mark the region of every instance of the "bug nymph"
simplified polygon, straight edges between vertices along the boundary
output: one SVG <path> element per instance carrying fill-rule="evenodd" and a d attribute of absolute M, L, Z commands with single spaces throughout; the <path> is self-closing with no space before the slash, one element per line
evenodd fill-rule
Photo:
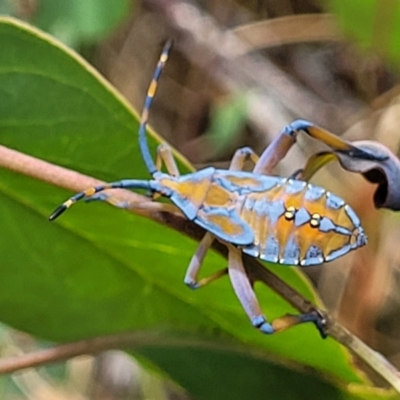
<path fill-rule="evenodd" d="M 164 145 L 158 150 L 156 164 L 152 158 L 147 144 L 146 129 L 149 112 L 156 90 L 158 80 L 169 55 L 172 42 L 167 42 L 162 52 L 146 97 L 139 130 L 139 143 L 144 162 L 153 179 L 147 180 L 127 179 L 90 188 L 71 197 L 51 214 L 50 220 L 54 220 L 78 200 L 86 199 L 102 191 L 100 199 L 107 200 L 122 208 L 134 208 L 135 204 L 112 202 L 112 192 L 102 192 L 111 188 L 144 189 L 168 198 L 187 218 L 205 229 L 206 233 L 189 264 L 184 281 L 189 287 L 196 289 L 228 274 L 234 289 L 246 313 L 254 326 L 264 333 L 270 334 L 302 322 L 314 322 L 323 337 L 325 333 L 324 319 L 318 312 L 296 315 L 287 315 L 269 323 L 264 316 L 242 262 L 242 252 L 273 263 L 304 266 L 316 265 L 333 260 L 365 244 L 366 237 L 356 214 L 344 200 L 320 187 L 311 184 L 307 181 L 323 163 L 316 164 L 313 160 L 294 180 L 272 175 L 272 170 L 295 142 L 298 133 L 303 132 L 323 142 L 337 152 L 341 152 L 357 158 L 376 159 L 373 155 L 304 120 L 297 120 L 286 126 L 259 158 L 250 148 L 243 148 L 236 151 L 228 170 L 215 169 L 211 167 L 192 173 L 180 176 L 171 151 Z M 223 269 L 206 278 L 199 279 L 199 272 L 206 253 L 215 239 L 220 241 L 228 247 L 228 268 Z M 255 163 L 253 172 L 242 172 L 244 161 L 249 158 Z M 158 203 L 160 210 L 170 211 L 171 205 Z M 161 172 L 155 166 L 164 163 L 168 173 Z M 140 204 L 141 209 L 146 208 L 146 204 Z"/>

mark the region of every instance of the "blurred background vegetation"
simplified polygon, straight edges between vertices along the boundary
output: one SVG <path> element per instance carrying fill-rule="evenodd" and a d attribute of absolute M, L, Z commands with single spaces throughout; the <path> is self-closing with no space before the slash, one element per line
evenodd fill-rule
<path fill-rule="evenodd" d="M 306 118 L 348 139 L 371 139 L 380 141 L 398 153 L 400 137 L 399 79 L 400 57 L 400 6 L 398 1 L 360 0 L 283 0 L 245 1 L 209 0 L 187 3 L 176 0 L 152 0 L 140 2 L 124 0 L 0 0 L 0 13 L 20 18 L 48 32 L 78 51 L 104 75 L 137 109 L 141 108 L 147 86 L 154 69 L 161 43 L 168 37 L 175 38 L 176 48 L 167 67 L 156 103 L 152 111 L 152 127 L 198 167 L 211 164 L 225 167 L 236 148 L 248 144 L 260 154 L 282 126 L 294 118 Z M 400 329 L 399 308 L 400 256 L 398 244 L 400 237 L 398 219 L 393 214 L 377 212 L 372 205 L 373 188 L 358 177 L 343 174 L 336 165 L 317 174 L 316 183 L 329 183 L 329 187 L 353 205 L 369 232 L 370 244 L 353 255 L 337 261 L 335 266 L 311 268 L 307 271 L 328 308 L 338 320 L 400 368 Z M 96 357 L 87 357 L 39 372 L 11 376 L 1 387 L 3 399 L 189 399 L 190 395 L 175 385 L 143 370 L 133 359 L 120 352 L 108 352 Z M 302 137 L 299 146 L 278 171 L 284 175 L 300 167 L 308 155 L 319 147 Z M 2 339 L 4 347 L 25 351 L 40 345 L 31 337 L 2 326 Z M 241 45 L 221 43 L 217 40 L 223 32 L 236 33 Z M 239 52 L 253 55 L 251 64 L 236 65 L 232 57 Z"/>

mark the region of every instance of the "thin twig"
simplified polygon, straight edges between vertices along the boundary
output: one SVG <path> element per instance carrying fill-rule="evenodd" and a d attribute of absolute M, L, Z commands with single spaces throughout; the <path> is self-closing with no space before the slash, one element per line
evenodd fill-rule
<path fill-rule="evenodd" d="M 234 33 L 241 39 L 250 45 L 252 51 L 259 49 L 285 45 L 286 44 L 334 41 L 343 39 L 336 25 L 334 16 L 330 14 L 297 14 L 254 22 L 239 26 L 234 29 Z M 306 25 L 307 29 L 303 29 Z"/>
<path fill-rule="evenodd" d="M 193 340 L 182 338 L 177 339 L 169 338 L 162 333 L 135 331 L 104 336 L 58 345 L 51 348 L 38 350 L 31 353 L 16 356 L 4 357 L 0 359 L 0 374 L 7 374 L 29 368 L 32 368 L 68 360 L 74 357 L 85 355 L 94 355 L 104 351 L 115 349 L 132 349 L 143 346 L 166 346 L 171 347 L 178 346 L 189 346 L 213 348 L 219 348 L 219 346 L 213 346 L 211 342 Z"/>
<path fill-rule="evenodd" d="M 47 349 L 43 349 L 27 354 L 0 359 L 0 374 L 5 374 L 15 372 L 23 369 L 36 367 L 67 360 L 73 357 L 84 355 L 91 355 L 99 353 L 106 350 L 115 349 L 133 348 L 133 347 L 157 344 L 166 344 L 162 335 L 150 332 L 128 332 L 82 340 L 60 345 Z M 179 341 L 166 339 L 168 346 L 177 345 Z"/>
<path fill-rule="evenodd" d="M 0 359 L 0 374 L 8 373 L 25 368 L 47 364 L 49 362 L 59 361 L 83 354 L 91 354 L 108 349 L 133 346 L 138 344 L 138 337 L 135 333 L 119 334 L 56 346 L 52 349 L 42 350 L 17 357 Z M 0 145 L 0 167 L 8 169 L 54 185 L 74 191 L 80 191 L 94 185 L 102 184 L 103 182 L 87 176 L 24 154 Z M 396 389 L 400 394 L 400 379 L 397 370 L 378 353 L 370 348 L 340 325 L 328 318 L 328 334 L 349 349 L 359 357 L 379 375 Z M 306 313 L 316 307 L 299 293 L 262 265 L 257 259 L 243 255 L 244 264 L 249 277 L 254 281 L 261 281 L 277 293 L 300 312 Z M 204 236 L 204 230 L 190 221 L 177 214 L 154 211 L 149 212 L 142 210 L 128 210 L 133 213 L 140 214 L 198 240 Z M 114 197 L 121 201 L 149 202 L 148 198 L 139 195 L 125 190 L 116 190 Z M 217 241 L 213 247 L 219 252 L 226 257 L 227 253 L 226 248 Z"/>

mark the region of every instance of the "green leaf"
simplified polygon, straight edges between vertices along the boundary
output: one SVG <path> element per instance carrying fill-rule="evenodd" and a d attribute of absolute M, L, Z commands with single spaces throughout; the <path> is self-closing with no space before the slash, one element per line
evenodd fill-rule
<path fill-rule="evenodd" d="M 400 3 L 396 0 L 381 1 L 379 0 L 330 0 L 328 3 L 329 7 L 336 15 L 343 31 L 363 46 L 363 47 L 378 53 L 386 57 L 397 65 L 400 65 L 400 50 L 398 44 L 398 40 L 400 33 Z"/>
<path fill-rule="evenodd" d="M 73 47 L 76 47 L 81 44 L 90 44 L 103 39 L 115 29 L 117 25 L 123 18 L 127 16 L 131 2 L 127 0 L 103 0 L 100 2 L 96 0 L 71 0 L 65 1 L 41 0 L 34 21 L 35 25 L 54 35 L 65 43 Z"/>
<path fill-rule="evenodd" d="M 392 399 L 399 398 L 394 393 L 367 387 L 352 386 L 348 391 L 323 381 L 316 375 L 305 375 L 276 364 L 248 352 L 247 353 L 231 350 L 203 348 L 201 346 L 193 347 L 182 346 L 177 348 L 161 346 L 144 347 L 140 350 L 141 354 L 151 358 L 157 357 L 158 364 L 165 369 L 186 388 L 191 388 L 190 393 L 197 399 L 219 400 L 228 398 L 231 400 L 276 398 L 280 400 L 335 399 L 340 400 L 371 399 Z M 173 359 L 174 363 L 169 362 Z"/>
<path fill-rule="evenodd" d="M 290 393 L 304 380 L 304 395 L 313 396 L 314 388 L 309 382 L 316 382 L 333 398 L 349 384 L 359 388 L 359 392 L 371 391 L 361 374 L 351 364 L 349 353 L 331 339 L 321 340 L 314 326 L 302 326 L 272 337 L 263 336 L 251 326 L 232 290 L 228 279 L 223 279 L 199 291 L 193 292 L 184 287 L 182 277 L 197 243 L 166 227 L 101 203 L 79 204 L 54 223 L 47 222 L 48 214 L 71 193 L 4 169 L 0 169 L 0 198 L 1 240 L 0 319 L 7 324 L 42 338 L 60 342 L 126 331 L 160 332 L 178 339 L 182 344 L 159 349 L 156 342 L 146 349 L 136 349 L 200 398 L 212 398 L 212 392 L 225 393 L 227 398 L 234 398 L 238 386 L 227 383 L 227 369 L 235 376 L 240 375 L 240 364 L 255 374 L 252 381 L 248 373 L 242 376 L 240 393 L 253 393 L 254 379 L 260 381 L 257 387 L 264 391 L 275 386 L 279 375 L 286 381 L 281 393 Z M 77 55 L 47 35 L 12 19 L 1 18 L 0 26 L 0 144 L 104 180 L 115 180 L 123 177 L 148 178 L 139 150 L 137 141 L 138 119 L 123 99 L 89 66 Z M 293 310 L 272 291 L 260 286 L 257 290 L 261 302 L 270 319 Z M 313 301 L 318 301 L 308 282 L 294 269 L 274 266 L 274 271 Z M 227 261 L 210 251 L 204 267 L 204 274 L 220 269 Z M 188 346 L 189 338 L 208 343 L 214 350 Z M 152 152 L 161 140 L 152 132 L 149 138 Z M 324 381 L 304 374 L 309 369 L 317 371 Z M 247 357 L 231 350 L 237 346 L 245 346 Z M 268 360 L 277 360 L 287 367 L 277 367 Z M 182 171 L 190 169 L 181 160 Z M 341 383 L 337 389 L 327 382 Z M 215 368 L 206 361 L 214 359 Z"/>

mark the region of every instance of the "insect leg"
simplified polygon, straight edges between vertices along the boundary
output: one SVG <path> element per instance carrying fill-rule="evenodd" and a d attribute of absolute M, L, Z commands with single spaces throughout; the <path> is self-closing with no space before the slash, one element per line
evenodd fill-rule
<path fill-rule="evenodd" d="M 276 138 L 272 142 L 263 153 L 257 163 L 253 172 L 256 173 L 269 175 L 274 167 L 284 158 L 289 150 L 296 141 L 296 138 L 299 132 L 303 132 L 329 146 L 332 150 L 346 154 L 353 158 L 380 161 L 386 160 L 386 156 L 374 154 L 355 146 L 330 132 L 305 120 L 296 120 L 284 127 Z"/>
<path fill-rule="evenodd" d="M 157 148 L 157 153 L 155 165 L 159 172 L 164 164 L 169 175 L 176 176 L 176 177 L 180 175 L 179 171 L 174 158 L 170 147 L 166 144 L 160 144 Z M 112 195 L 114 194 L 110 193 L 103 193 L 99 196 L 95 196 L 94 200 L 99 200 L 106 201 L 111 204 L 117 207 L 125 209 L 138 209 L 138 203 L 134 202 L 121 202 Z M 151 191 L 148 193 L 148 197 L 155 201 L 161 195 Z M 174 213 L 178 210 L 176 207 L 171 205 L 174 209 Z M 157 206 L 154 206 L 154 210 L 157 211 Z M 140 203 L 140 209 L 143 203 Z"/>
<path fill-rule="evenodd" d="M 185 284 L 192 289 L 197 289 L 210 283 L 227 274 L 227 268 L 220 270 L 213 274 L 207 277 L 198 280 L 199 271 L 204 260 L 206 254 L 209 249 L 214 241 L 214 237 L 211 233 L 207 232 L 204 236 L 199 245 L 194 255 L 191 260 L 184 279 Z"/>
<path fill-rule="evenodd" d="M 387 157 L 381 154 L 375 154 L 364 149 L 358 147 L 336 135 L 320 127 L 319 127 L 308 121 L 299 119 L 294 121 L 283 129 L 280 133 L 296 137 L 298 132 L 304 132 L 313 138 L 322 142 L 328 146 L 333 150 L 342 153 L 344 153 L 353 158 L 366 159 L 364 160 L 384 161 Z"/>
<path fill-rule="evenodd" d="M 256 165 L 259 159 L 258 155 L 249 147 L 244 147 L 237 150 L 236 151 L 231 161 L 230 165 L 229 170 L 236 171 L 242 171 L 246 160 L 249 159 Z"/>
<path fill-rule="evenodd" d="M 229 245 L 229 253 L 228 258 L 229 262 L 228 267 L 230 279 L 235 292 L 245 311 L 254 327 L 267 334 L 271 334 L 275 331 L 272 325 L 268 323 L 262 311 L 252 286 L 246 273 L 243 264 L 241 251 Z"/>
<path fill-rule="evenodd" d="M 177 166 L 170 147 L 166 144 L 162 144 L 157 147 L 156 168 L 159 170 L 161 170 L 163 164 L 164 164 L 167 170 L 168 174 L 169 174 L 176 177 L 180 175 L 180 173 Z"/>
<path fill-rule="evenodd" d="M 325 316 L 318 310 L 314 310 L 308 313 L 295 315 L 291 314 L 287 314 L 283 316 L 272 321 L 271 325 L 273 326 L 275 332 L 281 332 L 296 325 L 304 323 L 310 322 L 314 323 L 318 330 L 322 338 L 327 338 L 326 326 L 327 322 Z"/>
<path fill-rule="evenodd" d="M 241 251 L 229 245 L 229 274 L 233 288 L 246 313 L 250 319 L 254 327 L 258 328 L 262 333 L 271 334 L 276 332 L 280 332 L 296 325 L 307 322 L 313 322 L 317 327 L 322 337 L 326 337 L 325 327 L 326 321 L 323 315 L 316 310 L 306 314 L 292 315 L 288 314 L 276 319 L 270 323 L 268 323 L 265 316 L 262 311 L 252 286 L 246 273 L 243 264 Z"/>
<path fill-rule="evenodd" d="M 329 163 L 333 161 L 338 161 L 339 157 L 335 152 L 331 151 L 321 152 L 310 156 L 304 168 L 299 170 L 292 174 L 291 178 L 306 181 L 310 180 L 312 176 L 322 168 Z M 382 154 L 372 156 L 377 160 L 383 160 L 385 156 Z"/>
<path fill-rule="evenodd" d="M 289 150 L 296 141 L 296 135 L 289 135 L 283 130 L 270 144 L 264 151 L 257 162 L 254 168 L 253 172 L 257 174 L 271 175 L 273 170 L 276 166 L 286 155 Z"/>
<path fill-rule="evenodd" d="M 158 206 L 157 203 L 142 203 L 124 201 L 124 202 L 119 201 L 111 192 L 108 193 L 104 192 L 98 195 L 96 195 L 88 200 L 98 200 L 105 201 L 117 207 L 125 209 L 142 209 L 144 208 L 153 211 L 165 211 L 176 212 L 178 209 L 174 206 L 170 204 L 170 209 L 163 207 Z M 165 165 L 168 173 L 173 176 L 179 176 L 180 174 L 175 161 L 171 150 L 169 146 L 165 144 L 160 144 L 157 149 L 156 166 L 157 170 L 161 170 L 162 165 Z M 154 200 L 161 195 L 151 192 L 150 192 L 150 197 Z"/>
<path fill-rule="evenodd" d="M 211 233 L 207 232 L 201 241 L 194 255 L 191 260 L 184 279 L 185 284 L 191 288 L 196 289 L 214 281 L 228 273 L 227 268 L 220 270 L 209 276 L 198 280 L 198 276 L 200 271 L 201 266 L 207 252 L 211 246 L 214 240 L 214 237 Z M 249 158 L 255 163 L 258 161 L 258 157 L 252 149 L 247 146 L 236 151 L 232 159 L 229 170 L 242 170 L 245 161 Z"/>
<path fill-rule="evenodd" d="M 176 206 L 170 205 L 172 207 L 170 211 L 164 208 L 160 208 L 156 205 L 152 206 L 151 203 L 141 203 L 124 201 L 124 202 L 119 201 L 113 194 L 112 192 L 103 192 L 100 194 L 94 196 L 88 200 L 98 200 L 105 201 L 117 207 L 125 209 L 141 209 L 147 204 L 145 208 L 149 210 L 160 211 L 168 211 L 175 212 L 178 210 Z M 164 164 L 166 168 L 168 173 L 173 176 L 179 176 L 180 174 L 175 161 L 170 147 L 165 144 L 160 144 L 157 149 L 156 166 L 157 170 L 161 170 L 162 165 Z M 161 196 L 154 192 L 150 192 L 148 196 L 154 200 Z"/>

